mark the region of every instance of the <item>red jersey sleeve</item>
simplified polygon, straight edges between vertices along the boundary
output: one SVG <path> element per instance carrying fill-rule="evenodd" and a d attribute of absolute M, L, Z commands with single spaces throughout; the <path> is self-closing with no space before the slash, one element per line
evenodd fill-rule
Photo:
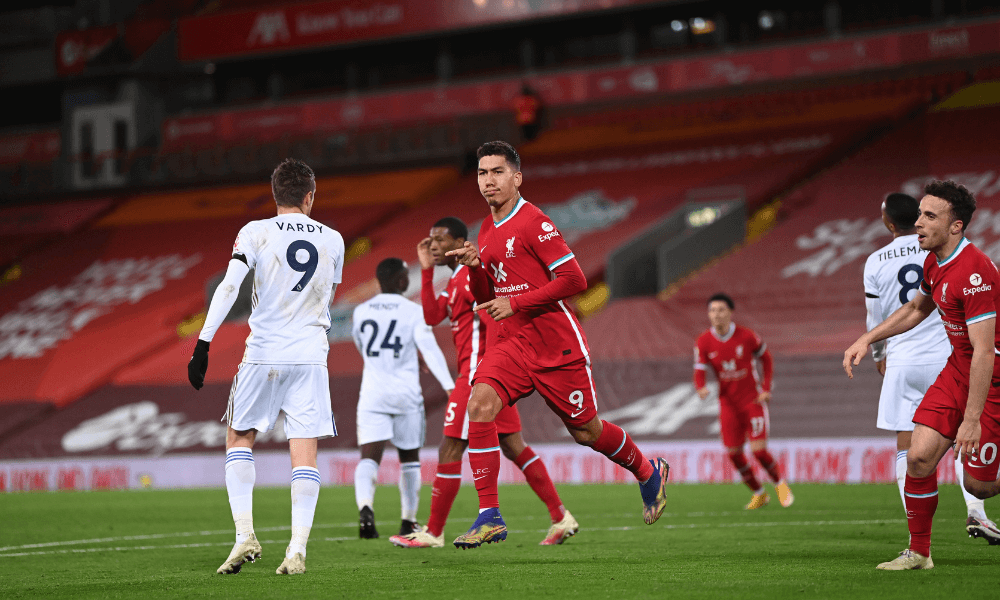
<path fill-rule="evenodd" d="M 447 297 L 443 295 L 435 295 L 433 286 L 434 268 L 422 269 L 422 276 L 421 299 L 424 318 L 425 323 L 430 326 L 434 326 L 442 321 L 448 316 L 447 307 Z"/>
<path fill-rule="evenodd" d="M 708 364 L 705 358 L 705 353 L 701 345 L 701 337 L 696 342 L 694 349 L 694 384 L 696 389 L 701 389 L 705 387 L 706 383 L 706 372 Z"/>
<path fill-rule="evenodd" d="M 576 260 L 571 259 L 552 270 L 556 277 L 542 287 L 522 295 L 510 298 L 511 307 L 513 311 L 535 309 L 562 300 L 587 289 L 586 279 Z"/>
<path fill-rule="evenodd" d="M 996 290 L 1000 284 L 1000 276 L 995 265 L 986 258 L 976 261 L 973 272 L 968 275 L 968 288 L 963 289 L 962 303 L 967 326 L 996 317 L 996 304 L 994 294 L 991 290 Z"/>
<path fill-rule="evenodd" d="M 544 214 L 539 213 L 537 217 L 532 218 L 524 227 L 523 234 L 527 239 L 522 239 L 522 244 L 530 248 L 532 253 L 551 271 L 574 258 L 574 255 L 556 227 Z"/>
<path fill-rule="evenodd" d="M 752 331 L 753 342 L 753 356 L 760 361 L 763 379 L 761 385 L 763 391 L 770 392 L 773 378 L 773 358 L 766 345 L 758 334 Z"/>

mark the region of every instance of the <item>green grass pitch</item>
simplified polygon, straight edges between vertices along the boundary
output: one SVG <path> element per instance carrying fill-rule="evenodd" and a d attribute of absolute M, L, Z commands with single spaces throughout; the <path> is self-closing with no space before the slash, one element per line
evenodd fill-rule
<path fill-rule="evenodd" d="M 255 490 L 255 527 L 263 546 L 263 557 L 234 577 L 214 574 L 233 544 L 232 522 L 224 489 L 199 490 L 0 494 L 0 598 L 124 597 L 329 598 L 614 598 L 768 598 L 954 598 L 995 597 L 1000 576 L 1000 547 L 968 538 L 964 531 L 965 507 L 956 485 L 942 486 L 934 534 L 934 571 L 882 572 L 873 568 L 906 547 L 907 531 L 897 488 L 893 485 L 795 485 L 796 505 L 784 510 L 774 498 L 767 508 L 751 512 L 742 509 L 750 494 L 740 485 L 670 485 L 668 509 L 654 526 L 642 524 L 640 497 L 635 485 L 562 485 L 559 494 L 581 524 L 580 534 L 558 547 L 538 547 L 548 525 L 547 512 L 527 486 L 501 486 L 502 510 L 510 531 L 507 541 L 473 550 L 394 548 L 386 539 L 398 529 L 398 490 L 380 485 L 376 498 L 376 516 L 381 540 L 358 540 L 353 491 L 350 487 L 323 487 L 309 544 L 306 575 L 275 576 L 289 537 L 290 505 L 288 488 Z M 469 526 L 476 512 L 475 491 L 467 486 L 461 489 L 445 533 L 448 543 Z M 420 516 L 426 519 L 430 498 L 430 486 L 423 486 Z M 1000 517 L 1000 503 L 988 501 L 986 511 Z"/>

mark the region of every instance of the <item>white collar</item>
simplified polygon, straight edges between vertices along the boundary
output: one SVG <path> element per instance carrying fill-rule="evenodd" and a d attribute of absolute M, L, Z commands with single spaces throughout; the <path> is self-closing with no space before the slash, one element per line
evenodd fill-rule
<path fill-rule="evenodd" d="M 731 338 L 735 331 L 735 323 L 731 321 L 728 333 L 724 336 L 720 337 L 714 327 L 710 327 L 710 331 L 713 336 L 718 340 L 722 342 L 726 342 Z"/>

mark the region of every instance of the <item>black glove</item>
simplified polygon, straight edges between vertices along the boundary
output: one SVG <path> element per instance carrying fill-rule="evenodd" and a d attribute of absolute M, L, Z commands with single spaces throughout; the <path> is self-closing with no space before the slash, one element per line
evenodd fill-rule
<path fill-rule="evenodd" d="M 200 390 L 203 386 L 208 364 L 208 354 L 210 342 L 199 339 L 196 345 L 192 356 L 188 365 L 188 377 L 191 384 L 196 390 Z"/>

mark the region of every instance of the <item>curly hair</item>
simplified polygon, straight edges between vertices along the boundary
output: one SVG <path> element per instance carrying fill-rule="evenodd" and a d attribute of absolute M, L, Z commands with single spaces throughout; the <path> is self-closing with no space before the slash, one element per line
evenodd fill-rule
<path fill-rule="evenodd" d="M 316 188 L 314 171 L 304 162 L 293 158 L 285 158 L 275 169 L 271 177 L 271 183 L 273 196 L 278 206 L 293 207 L 300 207 L 307 193 L 314 192 Z"/>
<path fill-rule="evenodd" d="M 961 221 L 963 226 L 962 231 L 964 232 L 970 223 L 976 207 L 976 201 L 974 195 L 965 187 L 951 180 L 933 180 L 926 185 L 924 189 L 925 194 L 939 198 L 949 203 L 953 221 Z"/>

